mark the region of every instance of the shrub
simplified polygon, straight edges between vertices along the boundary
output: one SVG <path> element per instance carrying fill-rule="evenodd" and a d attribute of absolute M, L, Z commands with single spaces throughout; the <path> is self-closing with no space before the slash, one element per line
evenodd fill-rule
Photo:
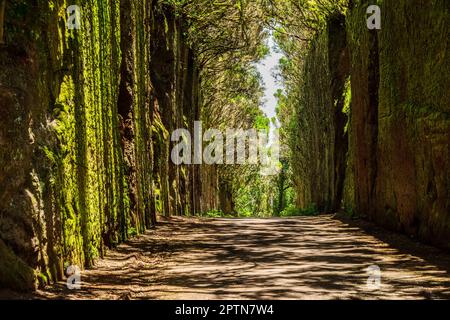
<path fill-rule="evenodd" d="M 312 204 L 306 208 L 301 209 L 291 206 L 282 211 L 280 214 L 281 217 L 300 216 L 315 216 L 319 214 L 316 204 Z"/>

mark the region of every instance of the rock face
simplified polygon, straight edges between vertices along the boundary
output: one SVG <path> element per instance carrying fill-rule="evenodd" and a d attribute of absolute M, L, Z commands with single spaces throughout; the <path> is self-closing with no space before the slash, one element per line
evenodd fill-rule
<path fill-rule="evenodd" d="M 448 1 L 386 0 L 380 4 L 382 16 L 381 30 L 368 30 L 366 9 L 374 1 L 353 1 L 346 17 L 347 49 L 342 48 L 345 42 L 340 33 L 332 33 L 330 27 L 319 35 L 305 62 L 304 106 L 300 106 L 299 121 L 306 128 L 298 138 L 305 151 L 312 144 L 311 153 L 300 155 L 305 157 L 297 169 L 299 205 L 306 206 L 315 202 L 323 212 L 339 209 L 342 184 L 342 154 L 347 153 L 344 189 L 344 204 L 347 210 L 368 218 L 382 225 L 444 248 L 450 248 L 450 96 L 449 83 L 450 67 L 448 26 L 450 18 Z M 345 63 L 330 60 L 347 50 L 350 56 L 351 107 L 348 129 L 348 151 L 345 143 L 338 139 L 342 133 L 342 117 L 333 107 L 332 102 L 342 94 L 342 81 L 346 73 Z M 329 50 L 333 44 L 338 45 L 337 49 Z M 339 108 L 343 105 L 337 100 Z"/>
<path fill-rule="evenodd" d="M 182 214 L 200 211 L 203 179 L 202 168 L 175 167 L 170 160 L 170 132 L 176 128 L 192 128 L 194 121 L 200 118 L 200 102 L 199 69 L 184 35 L 183 17 L 175 14 L 170 8 L 149 0 L 87 1 L 81 7 L 82 21 L 81 30 L 67 30 L 66 25 L 66 2 L 62 0 L 49 2 L 39 1 L 37 7 L 25 0 L 7 2 L 5 14 L 5 45 L 0 48 L 0 285 L 25 290 L 63 277 L 68 265 L 88 267 L 109 248 L 155 224 L 157 214 Z"/>
<path fill-rule="evenodd" d="M 344 89 L 349 73 L 349 59 L 346 44 L 345 17 L 340 15 L 332 17 L 329 21 L 326 30 L 316 37 L 306 59 L 303 72 L 304 76 L 303 91 L 301 99 L 302 105 L 297 109 L 298 129 L 296 144 L 293 154 L 293 163 L 299 164 L 293 167 L 297 194 L 297 205 L 302 208 L 316 206 L 320 212 L 330 212 L 336 210 L 340 205 L 343 195 L 343 187 L 345 174 L 347 146 L 347 135 L 345 131 L 347 116 L 343 111 L 345 100 Z"/>
<path fill-rule="evenodd" d="M 365 213 L 376 222 L 443 247 L 450 248 L 450 93 L 448 80 L 450 75 L 449 32 L 450 13 L 447 1 L 424 2 L 416 0 L 410 1 L 389 1 L 381 4 L 382 18 L 382 29 L 369 32 L 362 23 L 365 16 L 365 1 L 356 5 L 350 13 L 350 37 L 352 57 L 352 123 L 354 134 L 352 142 L 355 153 L 355 208 L 358 212 Z"/>

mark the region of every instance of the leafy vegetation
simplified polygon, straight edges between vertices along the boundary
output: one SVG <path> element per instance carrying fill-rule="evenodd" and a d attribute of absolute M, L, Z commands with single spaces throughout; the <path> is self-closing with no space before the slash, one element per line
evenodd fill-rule
<path fill-rule="evenodd" d="M 280 215 L 282 217 L 304 216 L 315 216 L 319 214 L 319 210 L 315 204 L 311 204 L 308 208 L 297 208 L 293 206 L 288 207 L 281 212 Z"/>
<path fill-rule="evenodd" d="M 0 1 L 0 102 L 1 108 L 0 147 L 0 272 L 10 287 L 30 288 L 63 278 L 66 266 L 74 264 L 88 268 L 109 249 L 157 224 L 157 216 L 198 215 L 209 217 L 238 217 L 307 216 L 344 210 L 353 215 L 364 214 L 382 224 L 448 247 L 449 221 L 448 180 L 449 164 L 448 143 L 449 121 L 448 60 L 448 7 L 446 1 L 392 0 L 376 1 L 383 7 L 384 29 L 368 31 L 366 23 L 367 0 L 74 0 L 84 14 L 80 30 L 67 29 L 67 0 Z M 197 121 L 202 121 L 204 129 L 215 128 L 224 132 L 228 128 L 255 129 L 267 132 L 277 125 L 282 147 L 278 176 L 261 176 L 259 165 L 175 165 L 171 160 L 171 133 L 180 127 L 192 131 Z M 256 65 L 271 53 L 267 39 L 272 36 L 281 55 L 277 77 L 283 88 L 277 92 L 276 118 L 269 119 L 262 110 L 264 86 Z M 425 14 L 415 12 L 418 6 L 426 7 Z"/>

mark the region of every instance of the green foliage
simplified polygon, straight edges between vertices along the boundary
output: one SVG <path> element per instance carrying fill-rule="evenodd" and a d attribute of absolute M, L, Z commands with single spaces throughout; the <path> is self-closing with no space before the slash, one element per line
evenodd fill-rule
<path fill-rule="evenodd" d="M 306 208 L 302 209 L 291 206 L 287 208 L 283 211 L 280 214 L 281 217 L 303 216 L 317 216 L 319 213 L 317 206 L 314 204 L 312 204 Z"/>
<path fill-rule="evenodd" d="M 351 218 L 353 218 L 357 217 L 357 214 L 352 207 L 348 206 L 347 205 L 344 209 L 344 211 L 345 215 Z"/>
<path fill-rule="evenodd" d="M 127 233 L 129 238 L 131 238 L 137 236 L 139 233 L 137 229 L 133 227 L 129 227 Z"/>
<path fill-rule="evenodd" d="M 221 210 L 214 209 L 206 212 L 200 215 L 201 217 L 212 218 L 236 218 L 235 216 L 223 213 Z"/>
<path fill-rule="evenodd" d="M 351 88 L 351 82 L 350 77 L 349 77 L 346 82 L 344 90 L 344 100 L 343 113 L 347 115 L 347 123 L 346 123 L 344 131 L 347 132 L 349 131 L 350 120 L 351 114 L 351 101 L 352 97 Z"/>
<path fill-rule="evenodd" d="M 255 122 L 254 127 L 258 130 L 263 130 L 267 132 L 269 132 L 270 126 L 270 120 L 264 115 L 258 115 L 255 120 Z"/>
<path fill-rule="evenodd" d="M 273 203 L 275 196 L 275 182 L 274 177 L 261 176 L 259 173 L 259 168 L 256 166 L 252 168 L 248 168 L 249 170 L 243 177 L 245 178 L 239 180 L 238 188 L 236 190 L 234 196 L 236 203 L 236 210 L 240 217 L 248 217 L 252 216 L 259 217 L 269 217 L 272 215 L 273 207 Z"/>

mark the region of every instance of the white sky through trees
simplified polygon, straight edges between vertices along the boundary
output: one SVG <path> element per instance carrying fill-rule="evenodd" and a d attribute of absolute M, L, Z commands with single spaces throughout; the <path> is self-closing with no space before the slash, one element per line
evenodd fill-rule
<path fill-rule="evenodd" d="M 277 106 L 277 99 L 274 95 L 279 89 L 283 89 L 282 85 L 276 80 L 276 74 L 280 59 L 284 56 L 277 49 L 277 45 L 274 40 L 272 34 L 268 39 L 267 44 L 271 52 L 261 61 L 257 64 L 257 68 L 260 73 L 262 77 L 264 88 L 264 93 L 263 104 L 261 108 L 268 118 L 271 119 L 276 116 L 275 110 Z M 273 134 L 275 127 L 271 121 L 271 134 Z"/>

